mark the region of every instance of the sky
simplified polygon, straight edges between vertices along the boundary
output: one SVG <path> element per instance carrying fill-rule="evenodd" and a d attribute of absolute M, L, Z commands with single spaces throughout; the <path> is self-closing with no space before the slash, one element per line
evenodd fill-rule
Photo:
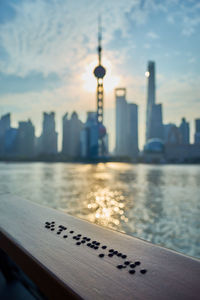
<path fill-rule="evenodd" d="M 93 69 L 97 63 L 97 43 L 98 15 L 102 16 L 103 56 L 102 63 L 106 67 L 107 73 L 104 80 L 105 86 L 105 124 L 109 133 L 110 149 L 113 150 L 115 143 L 115 110 L 114 87 L 127 87 L 127 101 L 136 103 L 139 108 L 139 143 L 141 150 L 144 144 L 145 128 L 145 116 L 147 89 L 147 80 L 145 76 L 148 61 L 153 60 L 156 64 L 156 103 L 163 103 L 163 120 L 165 124 L 170 122 L 179 125 L 183 116 L 190 122 L 191 132 L 191 142 L 193 142 L 194 126 L 194 119 L 200 117 L 200 0 L 194 0 L 70 0 L 0 0 L 0 116 L 11 111 L 12 126 L 17 126 L 18 121 L 30 118 L 36 127 L 36 136 L 41 135 L 42 112 L 55 111 L 57 128 L 61 142 L 61 134 L 62 116 L 67 112 L 72 113 L 75 109 L 82 121 L 86 121 L 86 111 L 96 110 L 96 82 L 93 76 Z"/>

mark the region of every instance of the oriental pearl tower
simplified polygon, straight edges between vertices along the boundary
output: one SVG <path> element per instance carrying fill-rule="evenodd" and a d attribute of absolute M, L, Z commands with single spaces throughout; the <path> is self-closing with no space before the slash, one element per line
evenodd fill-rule
<path fill-rule="evenodd" d="M 104 142 L 104 138 L 106 134 L 106 129 L 104 125 L 103 124 L 103 106 L 104 94 L 103 83 L 103 79 L 106 73 L 106 69 L 101 65 L 102 47 L 101 48 L 102 34 L 101 21 L 99 18 L 98 33 L 98 45 L 97 49 L 98 53 L 98 66 L 93 70 L 94 74 L 97 79 L 97 96 L 96 94 L 97 102 L 97 121 L 99 129 L 98 144 L 98 156 L 104 156 L 106 153 L 106 147 Z"/>

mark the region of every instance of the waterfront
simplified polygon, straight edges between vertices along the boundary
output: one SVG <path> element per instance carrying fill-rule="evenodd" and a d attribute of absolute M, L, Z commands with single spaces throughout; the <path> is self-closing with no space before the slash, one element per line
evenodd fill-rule
<path fill-rule="evenodd" d="M 200 257 L 200 251 L 199 247 L 200 241 L 200 165 L 145 165 L 141 164 L 135 165 L 124 163 L 88 164 L 44 163 L 0 163 L 0 193 L 11 193 L 35 202 L 64 211 L 70 214 L 110 228 L 124 232 L 164 246 L 195 257 Z"/>

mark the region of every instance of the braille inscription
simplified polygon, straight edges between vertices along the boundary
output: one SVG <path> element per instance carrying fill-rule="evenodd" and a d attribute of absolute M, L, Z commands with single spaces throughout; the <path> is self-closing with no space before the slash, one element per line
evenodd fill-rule
<path fill-rule="evenodd" d="M 81 244 L 85 244 L 89 247 L 95 250 L 98 250 L 101 243 L 95 240 L 91 242 L 91 238 L 85 237 L 87 236 L 82 236 L 82 234 L 78 234 L 73 236 L 73 240 L 74 239 L 79 242 L 76 242 L 76 245 L 80 246 Z M 129 274 L 135 274 L 136 272 L 135 267 L 141 265 L 141 263 L 139 260 L 134 262 L 134 263 L 130 261 L 126 260 L 123 264 L 120 264 L 115 267 L 119 269 L 124 269 L 128 268 L 126 272 L 129 272 Z M 62 225 L 55 226 L 55 222 L 54 221 L 50 222 L 46 221 L 44 225 L 44 227 L 53 231 L 57 228 L 57 235 L 59 235 L 65 230 L 68 228 Z M 107 253 L 103 253 L 97 254 L 100 258 L 104 258 L 106 254 L 107 256 L 111 258 L 115 255 L 122 258 L 122 259 L 126 259 L 127 255 L 124 254 L 119 252 L 118 251 L 111 248 L 112 249 L 107 250 Z M 140 269 L 140 273 L 142 274 L 146 274 L 148 270 L 144 269 Z M 102 247 L 101 245 L 101 249 L 107 249 L 107 245 L 103 245 Z M 63 237 L 65 239 L 69 236 L 65 234 Z M 72 230 L 68 232 L 72 234 L 75 232 Z"/>
<path fill-rule="evenodd" d="M 118 265 L 117 267 L 118 269 L 122 269 L 123 267 L 123 265 Z"/>

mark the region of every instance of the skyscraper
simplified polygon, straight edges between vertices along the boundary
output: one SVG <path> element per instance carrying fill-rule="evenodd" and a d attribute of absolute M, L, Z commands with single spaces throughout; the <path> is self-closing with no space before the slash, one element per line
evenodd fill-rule
<path fill-rule="evenodd" d="M 79 120 L 78 115 L 76 112 L 73 112 L 71 116 L 71 119 L 68 119 L 68 113 L 66 113 L 63 117 L 63 142 L 62 153 L 68 156 L 73 157 L 79 157 L 81 153 L 80 139 L 80 135 L 83 125 L 81 121 Z"/>
<path fill-rule="evenodd" d="M 127 103 L 126 96 L 126 88 L 115 88 L 116 108 L 116 143 L 115 152 L 117 156 L 128 156 L 132 158 L 137 158 L 138 152 L 138 109 L 136 104 L 132 103 Z"/>
<path fill-rule="evenodd" d="M 195 122 L 195 133 L 194 140 L 195 144 L 200 144 L 200 119 L 196 119 Z"/>
<path fill-rule="evenodd" d="M 147 94 L 147 98 L 146 119 L 146 142 L 150 139 L 154 138 L 158 138 L 163 139 L 163 132 L 162 111 L 162 105 L 160 104 L 156 104 L 156 95 L 155 74 L 155 62 L 149 60 L 148 65 L 147 71 L 145 74 L 148 80 Z"/>
<path fill-rule="evenodd" d="M 35 130 L 33 125 L 31 121 L 29 119 L 27 122 L 23 121 L 19 122 L 18 132 L 17 137 L 17 154 L 24 157 L 30 157 L 34 156 L 35 152 Z"/>
<path fill-rule="evenodd" d="M 98 156 L 98 149 L 99 125 L 97 121 L 97 116 L 96 112 L 88 112 L 87 115 L 87 120 L 82 131 L 81 132 L 81 156 L 87 158 L 97 158 Z"/>
<path fill-rule="evenodd" d="M 2 116 L 0 120 L 0 154 L 2 155 L 4 152 L 5 136 L 7 130 L 10 129 L 10 113 L 7 114 Z"/>
<path fill-rule="evenodd" d="M 189 139 L 190 141 L 189 137 L 190 133 L 189 128 L 189 123 L 185 121 L 187 120 L 184 118 L 182 118 L 182 121 L 180 125 L 179 129 L 181 136 L 181 140 L 182 144 L 188 144 L 190 143 Z"/>
<path fill-rule="evenodd" d="M 53 112 L 49 113 L 44 112 L 43 115 L 43 129 L 40 141 L 41 141 L 41 153 L 46 154 L 56 154 L 57 152 L 57 133 L 55 130 L 55 113 Z"/>

